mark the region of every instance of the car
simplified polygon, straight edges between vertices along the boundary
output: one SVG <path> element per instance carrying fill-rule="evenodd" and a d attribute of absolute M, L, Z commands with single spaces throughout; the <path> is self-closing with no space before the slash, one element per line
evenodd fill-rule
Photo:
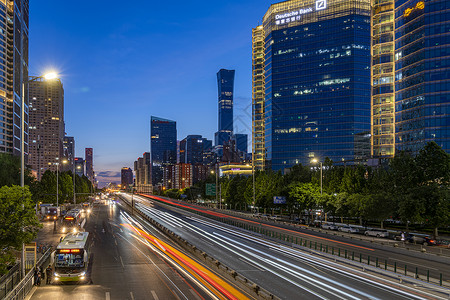
<path fill-rule="evenodd" d="M 367 236 L 382 237 L 389 237 L 389 234 L 387 230 L 381 229 L 369 229 L 367 230 L 363 233 Z"/>
<path fill-rule="evenodd" d="M 360 231 L 357 228 L 349 226 L 350 225 L 345 225 L 340 227 L 339 226 L 338 231 L 342 232 L 353 233 L 357 233 Z"/>
<path fill-rule="evenodd" d="M 255 218 L 261 218 L 262 216 L 262 214 L 260 213 L 254 213 L 252 216 Z"/>
<path fill-rule="evenodd" d="M 409 234 L 409 235 L 405 237 L 405 241 L 410 242 L 408 243 L 421 244 L 427 246 L 435 245 L 437 244 L 436 240 L 432 239 L 427 236 L 420 236 L 412 234 Z"/>
<path fill-rule="evenodd" d="M 338 227 L 333 224 L 327 223 L 323 223 L 321 226 L 321 228 L 331 230 L 338 230 Z"/>
<path fill-rule="evenodd" d="M 281 217 L 278 215 L 274 215 L 269 217 L 270 219 L 275 221 L 280 220 L 281 220 Z"/>

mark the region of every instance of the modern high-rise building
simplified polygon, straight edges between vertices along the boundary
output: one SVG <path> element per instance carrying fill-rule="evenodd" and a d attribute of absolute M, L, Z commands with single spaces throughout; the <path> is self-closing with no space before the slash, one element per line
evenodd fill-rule
<path fill-rule="evenodd" d="M 264 86 L 265 80 L 264 72 L 265 58 L 265 38 L 263 26 L 261 24 L 252 30 L 252 162 L 255 170 L 263 170 L 265 161 L 265 133 L 264 124 L 265 120 L 264 113 L 265 90 Z"/>
<path fill-rule="evenodd" d="M 177 137 L 176 122 L 174 121 L 152 116 L 151 117 L 151 126 L 150 130 L 151 144 L 152 181 L 154 186 L 162 185 L 163 175 L 163 167 L 166 165 L 177 164 Z"/>
<path fill-rule="evenodd" d="M 450 153 L 450 39 L 449 31 L 450 27 L 450 1 L 446 0 L 421 1 L 415 0 L 395 0 L 395 128 L 395 146 L 397 150 L 403 150 L 416 154 L 428 141 L 434 141 L 448 153 Z"/>
<path fill-rule="evenodd" d="M 371 115 L 372 119 L 371 136 L 371 155 L 376 158 L 391 157 L 395 154 L 395 100 L 394 77 L 394 0 L 386 1 L 373 1 L 372 34 L 372 106 Z"/>
<path fill-rule="evenodd" d="M 135 187 L 137 192 L 142 193 L 153 193 L 152 177 L 152 173 L 151 156 L 149 152 L 145 152 L 142 157 L 139 157 L 137 161 L 134 162 L 134 168 L 136 177 L 135 180 Z"/>
<path fill-rule="evenodd" d="M 81 176 L 85 175 L 85 162 L 83 158 L 77 157 L 74 159 L 75 167 L 75 174 L 81 177 Z"/>
<path fill-rule="evenodd" d="M 242 152 L 246 154 L 248 151 L 248 135 L 246 134 L 234 134 L 233 139 L 235 139 L 236 143 L 236 147 L 237 151 Z"/>
<path fill-rule="evenodd" d="M 181 163 L 170 165 L 164 166 L 163 171 L 163 189 L 182 189 L 190 187 L 193 183 L 193 167 L 191 164 Z"/>
<path fill-rule="evenodd" d="M 370 0 L 291 0 L 271 5 L 263 18 L 264 46 L 264 96 L 264 118 L 265 166 L 274 170 L 286 169 L 298 163 L 310 164 L 313 157 L 323 161 L 327 156 L 335 162 L 354 162 L 370 155 L 370 141 L 371 77 L 370 32 L 371 6 Z M 257 53 L 255 43 L 261 43 L 255 36 L 262 29 L 257 27 L 253 32 L 253 51 Z M 253 83 L 263 74 L 253 72 Z M 254 120 L 258 110 L 254 110 Z M 364 140 L 368 146 L 361 145 Z M 368 153 L 361 153 L 365 148 Z"/>
<path fill-rule="evenodd" d="M 85 157 L 86 171 L 86 175 L 91 182 L 94 183 L 95 179 L 94 175 L 93 160 L 93 148 L 85 148 Z"/>
<path fill-rule="evenodd" d="M 131 185 L 133 184 L 133 172 L 131 168 L 127 167 L 123 167 L 121 170 L 121 187 L 122 189 L 126 189 Z"/>
<path fill-rule="evenodd" d="M 28 81 L 28 67 L 29 1 L 27 0 L 16 0 L 14 1 L 0 1 L 0 23 L 2 28 L 0 31 L 0 37 L 2 41 L 2 47 L 0 47 L 0 64 L 2 70 L 0 76 L 0 152 L 20 155 L 21 151 L 21 121 L 22 83 Z M 24 97 L 24 147 L 25 161 L 27 160 L 28 150 L 28 114 L 29 110 L 27 97 Z M 25 85 L 25 95 L 27 95 L 27 85 Z"/>
<path fill-rule="evenodd" d="M 206 151 L 211 151 L 212 145 L 212 141 L 202 137 L 201 135 L 189 135 L 180 142 L 180 156 L 179 163 L 187 163 L 195 165 L 196 164 L 203 164 L 203 153 Z"/>
<path fill-rule="evenodd" d="M 45 80 L 47 79 L 38 79 L 29 83 L 29 95 L 30 99 L 29 104 L 29 152 L 28 163 L 36 173 L 38 181 L 47 169 L 56 172 L 57 168 L 57 163 L 61 165 L 64 158 L 63 143 L 65 134 L 64 113 L 64 91 L 62 83 L 59 79 Z"/>
<path fill-rule="evenodd" d="M 235 70 L 230 70 L 222 69 L 217 73 L 218 93 L 218 130 L 215 134 L 215 145 L 223 145 L 224 142 L 230 140 L 232 136 L 233 132 L 233 110 L 234 88 L 234 84 Z"/>
<path fill-rule="evenodd" d="M 65 136 L 63 140 L 63 159 L 67 161 L 67 163 L 63 163 L 62 167 L 61 169 L 65 171 L 73 171 L 74 166 L 75 150 L 75 142 L 74 138 L 75 137 Z"/>

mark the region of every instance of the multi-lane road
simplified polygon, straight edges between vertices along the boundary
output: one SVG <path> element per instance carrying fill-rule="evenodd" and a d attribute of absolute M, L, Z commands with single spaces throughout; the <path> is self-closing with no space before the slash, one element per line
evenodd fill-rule
<path fill-rule="evenodd" d="M 77 284 L 59 284 L 43 285 L 34 290 L 31 299 L 149 299 L 208 299 L 247 298 L 227 282 L 202 266 L 171 244 L 171 242 L 156 229 L 142 221 L 138 222 L 120 204 L 111 201 L 110 203 L 96 205 L 92 213 L 88 217 L 86 229 L 94 237 L 91 265 L 89 272 L 91 283 Z M 192 269 L 201 270 L 202 277 L 195 273 Z M 223 286 L 225 290 L 220 291 Z M 232 296 L 227 297 L 227 293 Z M 186 267 L 188 263 L 190 268 Z"/>
<path fill-rule="evenodd" d="M 248 232 L 244 230 L 205 218 L 199 217 L 186 211 L 167 206 L 160 201 L 154 201 L 144 197 L 134 196 L 135 207 L 146 215 L 160 223 L 203 251 L 210 254 L 236 271 L 282 299 L 433 299 L 448 299 L 448 290 L 443 294 L 432 294 L 429 290 L 410 286 L 372 275 L 357 268 L 351 268 L 283 244 Z M 341 245 L 348 244 L 347 247 L 366 248 L 371 252 L 375 252 L 375 247 L 362 246 L 347 240 L 335 242 Z M 130 201 L 129 195 L 122 195 Z M 388 255 L 403 255 L 396 253 Z M 325 239 L 318 236 L 317 239 Z"/>

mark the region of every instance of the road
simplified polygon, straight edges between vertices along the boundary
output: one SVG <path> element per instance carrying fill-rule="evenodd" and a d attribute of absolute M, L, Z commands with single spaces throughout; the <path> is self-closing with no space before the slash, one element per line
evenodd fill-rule
<path fill-rule="evenodd" d="M 162 254 L 159 248 L 150 244 L 154 240 L 169 250 L 170 242 L 155 229 L 141 222 L 138 229 L 133 225 L 139 224 L 121 206 L 111 202 L 111 204 L 100 204 L 95 206 L 92 213 L 88 218 L 86 229 L 94 238 L 92 263 L 89 272 L 92 284 L 59 284 L 43 285 L 35 289 L 31 299 L 137 299 L 226 299 L 218 291 L 210 287 L 193 273 L 182 268 L 182 261 L 177 265 L 166 258 L 166 254 Z M 180 257 L 188 260 L 190 259 L 176 249 L 171 249 Z M 225 287 L 227 282 L 220 282 L 220 279 L 214 279 Z M 144 235 L 154 239 L 145 240 Z M 136 233 L 139 229 L 143 234 Z M 190 260 L 191 264 L 196 263 Z M 208 273 L 208 269 L 203 272 Z M 211 278 L 215 274 L 210 274 Z"/>
<path fill-rule="evenodd" d="M 431 296 L 427 291 L 423 292 L 416 288 L 412 288 L 373 276 L 359 270 L 353 269 L 321 258 L 250 233 L 245 230 L 203 218 L 173 208 L 169 208 L 156 201 L 134 196 L 134 201 L 137 208 L 152 218 L 194 245 L 282 299 L 359 299 L 439 299 L 439 296 Z M 447 299 L 448 295 L 441 299 Z"/>
<path fill-rule="evenodd" d="M 159 201 L 169 201 L 172 205 L 176 205 L 210 214 L 214 217 L 233 225 L 244 224 L 251 226 L 260 228 L 270 239 L 275 240 L 286 245 L 290 245 L 294 242 L 302 243 L 313 248 L 321 249 L 328 249 L 328 253 L 340 254 L 342 256 L 352 257 L 357 261 L 368 262 L 372 265 L 376 265 L 377 259 L 379 266 L 384 267 L 385 263 L 389 269 L 404 273 L 405 267 L 406 266 L 408 273 L 413 273 L 417 270 L 418 274 L 421 278 L 426 279 L 427 275 L 437 280 L 442 276 L 444 283 L 450 284 L 450 258 L 427 254 L 375 243 L 369 241 L 349 238 L 330 234 L 335 232 L 331 232 L 327 233 L 308 230 L 303 225 L 296 228 L 291 226 L 273 222 L 253 219 L 240 216 L 230 215 L 226 214 L 202 207 L 172 200 L 168 200 L 158 197 L 150 196 Z M 372 238 L 375 240 L 386 243 L 384 238 Z M 280 241 L 280 237 L 286 239 L 289 235 L 289 241 Z"/>

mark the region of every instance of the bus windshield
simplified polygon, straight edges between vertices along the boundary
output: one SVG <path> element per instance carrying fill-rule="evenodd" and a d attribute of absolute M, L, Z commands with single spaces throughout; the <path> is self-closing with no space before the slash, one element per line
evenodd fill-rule
<path fill-rule="evenodd" d="M 83 268 L 85 264 L 83 259 L 84 255 L 84 250 L 82 249 L 59 249 L 61 250 L 57 250 L 55 260 L 55 267 L 58 268 Z"/>

